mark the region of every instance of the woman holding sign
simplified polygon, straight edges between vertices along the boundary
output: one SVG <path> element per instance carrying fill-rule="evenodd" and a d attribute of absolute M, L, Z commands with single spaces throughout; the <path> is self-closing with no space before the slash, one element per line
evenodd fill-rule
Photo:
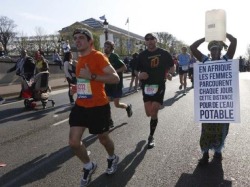
<path fill-rule="evenodd" d="M 224 145 L 225 140 L 228 133 L 229 127 L 229 123 L 202 123 L 202 127 L 200 141 L 200 146 L 203 153 L 203 157 L 199 160 L 199 165 L 204 165 L 208 164 L 209 158 L 209 149 L 215 150 L 214 151 L 214 159 L 222 160 L 222 155 L 221 151 Z M 227 60 L 228 59 L 232 59 L 235 53 L 236 48 L 237 44 L 237 39 L 231 35 L 227 33 L 226 35 L 227 39 L 231 42 L 227 50 L 227 46 L 224 42 L 220 41 L 213 41 L 209 42 L 208 47 L 209 52 L 210 50 L 211 57 L 211 61 L 219 60 L 223 59 Z M 199 46 L 204 42 L 205 42 L 205 38 L 201 38 L 195 42 L 190 46 L 190 48 L 193 54 L 199 61 L 204 63 L 205 62 L 209 60 L 209 57 L 201 53 L 198 49 Z M 222 57 L 221 52 L 223 48 L 228 52 L 223 56 Z"/>

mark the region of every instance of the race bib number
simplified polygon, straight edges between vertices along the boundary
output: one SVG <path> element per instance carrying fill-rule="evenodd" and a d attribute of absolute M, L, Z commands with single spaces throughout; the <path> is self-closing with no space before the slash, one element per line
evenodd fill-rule
<path fill-rule="evenodd" d="M 144 91 L 146 95 L 150 95 L 151 96 L 155 95 L 157 93 L 158 89 L 159 86 L 157 85 L 145 85 Z"/>
<path fill-rule="evenodd" d="M 77 98 L 81 99 L 85 99 L 92 98 L 92 92 L 90 82 L 90 80 L 83 79 L 81 78 L 77 78 Z"/>
<path fill-rule="evenodd" d="M 181 66 L 181 67 L 183 71 L 187 71 L 188 69 L 188 65 L 183 65 L 185 66 Z"/>

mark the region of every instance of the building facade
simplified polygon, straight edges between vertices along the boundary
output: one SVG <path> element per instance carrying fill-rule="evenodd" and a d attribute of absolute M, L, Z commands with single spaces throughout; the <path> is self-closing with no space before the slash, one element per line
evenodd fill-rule
<path fill-rule="evenodd" d="M 121 56 L 130 56 L 134 53 L 137 52 L 142 49 L 145 49 L 144 38 L 144 37 L 126 30 L 117 27 L 109 24 L 108 26 L 107 33 L 106 37 L 115 43 L 115 53 L 117 53 Z M 76 22 L 73 24 L 64 28 L 62 28 L 59 32 L 63 40 L 69 40 L 73 50 L 75 49 L 72 39 L 72 34 L 74 29 L 77 28 L 85 28 L 90 30 L 93 34 L 94 40 L 95 40 L 94 44 L 96 49 L 102 51 L 103 51 L 103 44 L 105 40 L 105 35 L 104 33 L 105 31 L 103 22 L 93 18 L 90 18 L 80 22 Z"/>

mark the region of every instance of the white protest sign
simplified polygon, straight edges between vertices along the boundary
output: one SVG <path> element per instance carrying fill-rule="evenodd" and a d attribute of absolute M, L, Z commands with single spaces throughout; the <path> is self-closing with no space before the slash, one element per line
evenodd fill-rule
<path fill-rule="evenodd" d="M 229 61 L 221 60 L 216 61 L 208 61 L 204 63 L 194 63 L 194 100 L 195 122 L 212 123 L 240 123 L 240 111 L 239 88 L 239 60 L 227 60 Z"/>

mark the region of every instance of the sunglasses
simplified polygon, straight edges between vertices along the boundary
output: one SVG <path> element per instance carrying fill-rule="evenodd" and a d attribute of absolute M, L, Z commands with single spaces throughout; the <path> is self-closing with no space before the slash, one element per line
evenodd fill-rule
<path fill-rule="evenodd" d="M 147 38 L 145 38 L 146 41 L 153 40 L 156 38 L 150 37 Z"/>

